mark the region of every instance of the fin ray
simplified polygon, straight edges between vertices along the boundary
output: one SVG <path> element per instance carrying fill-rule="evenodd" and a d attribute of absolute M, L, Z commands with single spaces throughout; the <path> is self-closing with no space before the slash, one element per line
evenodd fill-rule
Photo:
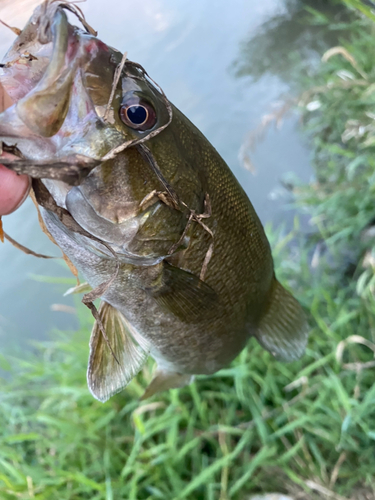
<path fill-rule="evenodd" d="M 95 321 L 90 340 L 90 353 L 87 375 L 88 387 L 95 398 L 102 402 L 107 401 L 110 397 L 124 389 L 140 370 L 146 361 L 149 353 L 149 345 L 136 331 L 121 313 L 107 302 L 102 301 L 98 311 L 109 341 L 119 363 L 115 360 L 102 335 L 99 325 Z"/>

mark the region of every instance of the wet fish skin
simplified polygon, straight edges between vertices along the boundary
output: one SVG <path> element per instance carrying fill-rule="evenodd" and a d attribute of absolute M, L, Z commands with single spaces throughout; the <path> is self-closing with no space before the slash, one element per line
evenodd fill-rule
<path fill-rule="evenodd" d="M 253 336 L 278 359 L 289 361 L 302 356 L 307 340 L 307 325 L 300 304 L 276 281 L 270 247 L 259 218 L 244 191 L 222 158 L 196 127 L 173 104 L 171 122 L 164 97 L 136 65 L 126 64 L 115 93 L 109 120 L 102 120 L 109 99 L 115 71 L 123 55 L 90 35 L 79 32 L 68 24 L 59 8 L 55 17 L 55 30 L 63 39 L 54 34 L 51 61 L 57 49 L 78 43 L 77 56 L 73 61 L 81 74 L 80 78 L 67 69 L 65 60 L 57 64 L 56 74 L 64 74 L 70 86 L 58 87 L 52 77 L 43 99 L 64 104 L 65 119 L 62 124 L 55 118 L 51 136 L 35 137 L 39 111 L 33 103 L 33 88 L 23 98 L 23 106 L 28 105 L 28 119 L 12 129 L 12 137 L 22 134 L 24 156 L 35 160 L 46 153 L 38 151 L 45 143 L 51 162 L 71 152 L 99 160 L 123 142 L 145 137 L 149 132 L 136 131 L 122 122 L 119 110 L 126 99 L 141 98 L 152 106 L 156 113 L 156 122 L 151 131 L 168 124 L 159 134 L 147 139 L 144 144 L 127 148 L 113 158 L 103 161 L 77 186 L 72 187 L 50 179 L 44 181 L 58 205 L 64 207 L 84 230 L 95 237 L 95 241 L 66 227 L 53 211 L 42 210 L 47 228 L 60 247 L 84 276 L 93 288 L 109 280 L 116 270 L 117 260 L 98 239 L 110 246 L 120 264 L 117 278 L 101 297 L 105 303 L 100 313 L 113 349 L 121 363 L 116 363 L 99 331 L 99 324 L 94 325 L 88 374 L 89 386 L 95 397 L 103 401 L 123 388 L 140 369 L 148 353 L 157 361 L 158 370 L 146 393 L 147 397 L 159 391 L 188 384 L 194 374 L 212 374 L 232 361 Z M 178 195 L 178 208 L 169 202 L 159 175 L 145 155 L 145 147 L 156 163 L 163 177 Z M 203 281 L 199 278 L 212 242 L 213 250 Z M 0 114 L 0 135 L 7 128 Z M 186 224 L 193 213 L 194 217 L 185 234 Z M 78 112 L 81 122 L 74 119 Z"/>

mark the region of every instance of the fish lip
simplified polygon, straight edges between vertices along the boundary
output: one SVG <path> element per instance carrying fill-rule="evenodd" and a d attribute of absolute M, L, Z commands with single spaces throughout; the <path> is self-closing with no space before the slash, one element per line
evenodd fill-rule
<path fill-rule="evenodd" d="M 69 108 L 70 98 L 76 66 L 74 63 L 69 67 L 67 57 L 68 49 L 74 42 L 72 39 L 66 14 L 62 9 L 56 9 L 51 25 L 50 29 L 52 37 L 53 47 L 51 57 L 44 74 L 41 79 L 33 89 L 16 103 L 17 112 L 22 121 L 32 130 L 42 137 L 50 137 L 56 134 L 60 129 L 66 117 Z M 76 51 L 73 50 L 73 58 Z"/>
<path fill-rule="evenodd" d="M 46 18 L 50 26 L 48 38 L 44 36 L 43 43 L 40 42 L 40 34 L 38 29 L 42 19 L 43 9 L 41 5 L 35 10 L 31 18 L 4 58 L 5 63 L 3 73 L 0 77 L 0 83 L 4 89 L 3 81 L 7 82 L 7 78 L 14 79 L 7 92 L 7 87 L 3 90 L 8 93 L 13 93 L 19 79 L 21 86 L 26 87 L 24 95 L 15 92 L 17 97 L 13 96 L 13 105 L 0 114 L 0 139 L 5 140 L 12 138 L 29 139 L 33 140 L 37 136 L 42 138 L 54 135 L 57 131 L 57 127 L 51 127 L 51 118 L 37 102 L 43 92 L 48 92 L 49 88 L 61 78 L 66 63 L 65 58 L 70 40 L 69 25 L 66 15 L 61 8 L 54 8 L 52 18 Z M 33 61 L 39 61 L 38 57 L 30 55 L 31 59 L 27 62 L 24 57 L 31 50 L 35 49 L 39 57 L 39 50 L 51 42 L 53 51 L 47 55 L 48 61 L 45 66 L 34 66 Z M 14 72 L 5 73 L 7 68 L 16 67 Z M 36 72 L 41 74 L 40 80 L 34 78 Z M 23 71 L 21 62 L 25 60 Z M 62 124 L 65 115 L 62 120 L 58 120 Z"/>
<path fill-rule="evenodd" d="M 17 79 L 21 78 L 22 85 L 29 75 L 28 83 L 24 85 L 24 91 L 17 94 L 18 90 L 14 90 L 13 105 L 4 111 L 0 109 L 0 140 L 10 145 L 16 144 L 26 159 L 32 161 L 41 160 L 51 162 L 51 168 L 54 162 L 78 155 L 97 163 L 105 154 L 124 140 L 123 134 L 106 122 L 105 127 L 109 129 L 103 142 L 98 140 L 101 119 L 92 100 L 85 81 L 85 70 L 103 48 L 110 50 L 108 46 L 90 34 L 85 34 L 78 28 L 69 24 L 63 8 L 58 5 L 49 16 L 50 27 L 45 42 L 51 45 L 51 50 L 42 52 L 46 60 L 39 65 L 33 60 L 26 65 L 24 75 L 17 68 L 6 73 L 0 71 L 0 84 L 7 83 L 9 90 L 16 89 Z M 39 6 L 20 35 L 9 50 L 5 59 L 10 64 L 12 60 L 18 62 L 25 50 L 35 50 L 38 56 L 40 50 L 44 50 L 38 39 L 38 20 L 43 12 Z M 51 106 L 46 112 L 44 105 L 37 105 L 52 84 L 56 86 L 53 90 L 61 91 L 65 99 L 64 113 L 54 113 L 52 127 L 49 123 Z M 33 78 L 33 71 L 43 74 L 40 79 Z M 88 138 L 90 148 L 84 142 L 83 136 Z M 21 173 L 28 173 L 26 165 Z M 60 101 L 60 96 L 56 95 L 55 102 Z"/>

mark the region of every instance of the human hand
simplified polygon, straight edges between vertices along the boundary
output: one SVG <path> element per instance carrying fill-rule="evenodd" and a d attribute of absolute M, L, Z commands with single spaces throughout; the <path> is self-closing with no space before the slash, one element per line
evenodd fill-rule
<path fill-rule="evenodd" d="M 17 209 L 23 202 L 26 198 L 30 189 L 30 178 L 25 175 L 18 175 L 1 164 L 1 158 L 10 158 L 15 157 L 4 151 L 0 157 L 0 216 L 9 214 Z M 9 95 L 5 92 L 4 88 L 0 84 L 0 113 L 12 105 L 12 100 Z"/>
<path fill-rule="evenodd" d="M 17 209 L 25 200 L 29 192 L 31 183 L 30 178 L 26 175 L 19 175 L 0 164 L 0 216 L 9 214 Z M 3 153 L 3 157 L 8 155 L 7 153 Z"/>

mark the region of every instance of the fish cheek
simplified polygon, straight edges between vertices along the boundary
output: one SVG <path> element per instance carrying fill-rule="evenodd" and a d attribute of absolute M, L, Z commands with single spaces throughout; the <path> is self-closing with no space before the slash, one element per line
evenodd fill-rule
<path fill-rule="evenodd" d="M 90 174 L 80 186 L 80 190 L 98 215 L 114 223 L 121 223 L 139 214 L 139 205 L 146 195 L 159 187 L 157 179 L 153 174 L 148 164 L 145 163 L 137 151 L 133 147 L 122 154 L 118 155 L 115 159 L 104 162 Z"/>

